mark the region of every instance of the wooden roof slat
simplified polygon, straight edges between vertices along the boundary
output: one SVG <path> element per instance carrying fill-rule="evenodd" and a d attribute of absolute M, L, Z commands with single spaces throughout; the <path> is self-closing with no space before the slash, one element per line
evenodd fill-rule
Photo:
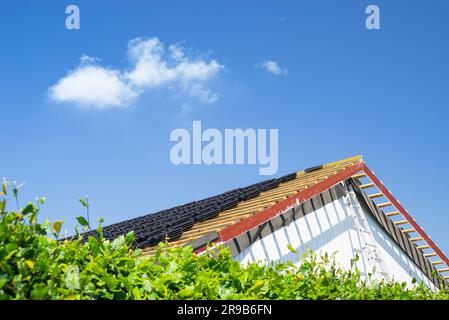
<path fill-rule="evenodd" d="M 392 206 L 392 203 L 388 201 L 389 202 L 385 202 L 383 203 L 377 204 L 377 207 L 380 208 L 391 206 Z"/>
<path fill-rule="evenodd" d="M 384 214 L 389 217 L 397 215 L 400 215 L 400 212 L 398 211 L 394 211 L 390 212 Z"/>
<path fill-rule="evenodd" d="M 427 253 L 423 255 L 428 258 L 429 257 L 433 257 L 438 255 L 434 252 L 430 252 L 432 253 Z"/>
<path fill-rule="evenodd" d="M 359 186 L 361 189 L 365 189 L 375 187 L 374 183 L 366 183 L 368 184 L 364 184 Z"/>

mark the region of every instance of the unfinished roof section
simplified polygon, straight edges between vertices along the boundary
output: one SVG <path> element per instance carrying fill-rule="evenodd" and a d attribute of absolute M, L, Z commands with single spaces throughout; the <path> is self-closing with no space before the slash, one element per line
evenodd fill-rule
<path fill-rule="evenodd" d="M 290 180 L 280 183 L 275 187 L 261 192 L 256 196 L 250 199 L 238 201 L 237 205 L 231 208 L 219 212 L 216 216 L 197 223 L 183 233 L 182 237 L 169 241 L 172 246 L 195 245 L 196 240 L 200 240 L 198 245 L 200 245 L 217 239 L 211 239 L 213 234 L 217 234 L 223 230 L 241 221 L 243 221 L 272 206 L 277 203 L 313 186 L 319 182 L 324 180 L 337 173 L 357 163 L 362 163 L 362 158 L 359 156 L 323 165 L 316 166 L 290 175 Z M 145 247 L 144 252 L 151 253 L 154 249 L 151 247 Z M 206 237 L 201 240 L 202 237 Z"/>
<path fill-rule="evenodd" d="M 144 249 L 144 252 L 151 253 L 155 245 L 162 241 L 168 240 L 171 246 L 181 246 L 192 242 L 214 231 L 218 232 L 271 206 L 276 203 L 312 186 L 346 168 L 362 161 L 361 157 L 355 157 L 323 165 L 315 166 L 311 168 L 275 179 L 271 179 L 242 188 L 235 189 L 222 194 L 169 209 L 128 220 L 104 227 L 104 236 L 108 239 L 113 239 L 134 229 L 136 239 L 134 245 Z M 92 233 L 88 232 L 86 236 Z"/>

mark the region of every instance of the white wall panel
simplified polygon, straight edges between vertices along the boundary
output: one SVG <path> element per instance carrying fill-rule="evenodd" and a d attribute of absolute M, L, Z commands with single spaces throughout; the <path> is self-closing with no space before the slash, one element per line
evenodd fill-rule
<path fill-rule="evenodd" d="M 433 283 L 407 255 L 402 249 L 398 247 L 394 241 L 374 220 L 371 216 L 369 216 L 370 224 L 372 227 L 372 233 L 377 243 L 380 254 L 385 262 L 386 270 L 389 275 L 397 281 L 410 283 L 413 278 L 421 281 L 431 288 L 436 288 Z"/>

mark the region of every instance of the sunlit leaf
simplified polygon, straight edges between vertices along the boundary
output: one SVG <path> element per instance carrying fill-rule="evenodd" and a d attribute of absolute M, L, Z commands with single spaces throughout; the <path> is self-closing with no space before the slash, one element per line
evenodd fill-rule
<path fill-rule="evenodd" d="M 82 216 L 77 216 L 76 218 L 79 224 L 84 227 L 88 227 L 89 225 L 88 221 Z"/>
<path fill-rule="evenodd" d="M 34 265 L 34 262 L 30 260 L 26 260 L 25 263 L 30 269 L 33 269 Z"/>
<path fill-rule="evenodd" d="M 287 248 L 293 253 L 297 253 L 297 251 L 289 244 L 287 244 Z"/>
<path fill-rule="evenodd" d="M 68 290 L 69 289 L 78 289 L 80 288 L 79 277 L 79 267 L 76 265 L 69 265 L 65 273 L 65 284 Z"/>
<path fill-rule="evenodd" d="M 58 220 L 54 222 L 51 225 L 52 232 L 57 235 L 59 235 L 62 225 L 65 222 L 62 220 Z"/>
<path fill-rule="evenodd" d="M 85 200 L 82 198 L 80 198 L 79 201 L 83 206 L 87 208 L 88 206 L 89 208 L 89 205 L 86 200 Z"/>

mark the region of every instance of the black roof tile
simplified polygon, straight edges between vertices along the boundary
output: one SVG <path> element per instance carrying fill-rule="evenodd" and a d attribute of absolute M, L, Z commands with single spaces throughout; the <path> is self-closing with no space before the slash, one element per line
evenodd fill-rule
<path fill-rule="evenodd" d="M 247 187 L 234 189 L 221 194 L 168 209 L 162 210 L 158 212 L 120 222 L 104 227 L 103 231 L 105 238 L 112 239 L 125 234 L 134 229 L 135 237 L 134 247 L 140 247 L 153 246 L 167 238 L 170 241 L 180 238 L 184 232 L 193 227 L 195 223 L 211 219 L 219 215 L 220 212 L 236 207 L 240 201 L 248 200 L 256 197 L 262 192 L 270 190 L 278 187 L 280 183 L 284 183 L 292 180 L 296 178 L 296 173 L 292 173 L 276 179 L 271 179 L 254 184 Z M 89 231 L 84 234 L 86 240 L 88 235 L 93 235 L 95 231 Z"/>

